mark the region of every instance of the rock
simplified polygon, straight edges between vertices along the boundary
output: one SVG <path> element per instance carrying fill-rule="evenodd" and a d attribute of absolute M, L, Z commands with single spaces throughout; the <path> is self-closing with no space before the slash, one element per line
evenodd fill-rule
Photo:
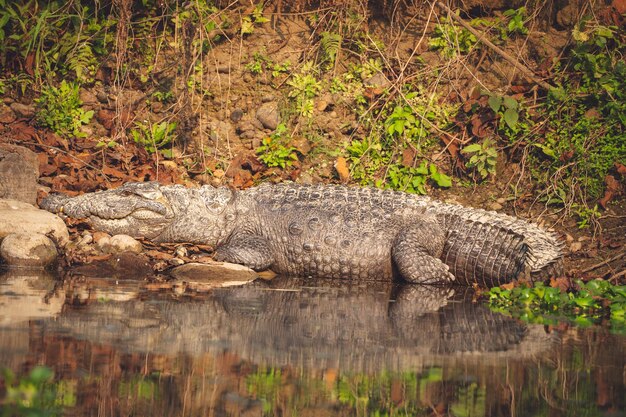
<path fill-rule="evenodd" d="M 44 235 L 39 233 L 25 234 L 15 234 L 6 235 L 0 244 L 0 256 L 9 266 L 20 267 L 29 267 L 42 268 L 50 265 L 57 259 L 58 253 L 55 244 L 49 238 Z"/>
<path fill-rule="evenodd" d="M 97 96 L 91 90 L 87 89 L 81 89 L 79 93 L 79 97 L 82 102 L 82 105 L 87 109 L 92 109 L 98 105 L 99 105 L 99 101 Z"/>
<path fill-rule="evenodd" d="M 235 122 L 235 123 L 242 119 L 244 112 L 242 109 L 235 109 L 231 112 L 230 117 L 231 121 Z"/>
<path fill-rule="evenodd" d="M 102 252 L 115 254 L 124 252 L 141 253 L 143 249 L 142 245 L 139 241 L 128 235 L 120 234 L 119 235 L 115 235 L 109 238 L 102 236 L 96 245 Z"/>
<path fill-rule="evenodd" d="M 257 109 L 256 116 L 257 120 L 266 128 L 272 130 L 276 129 L 280 122 L 280 116 L 278 110 L 278 106 L 276 102 L 268 102 L 263 104 Z"/>
<path fill-rule="evenodd" d="M 23 147 L 7 144 L 0 144 L 0 199 L 10 199 L 17 200 L 32 204 L 36 203 L 38 185 L 37 181 L 39 176 L 38 160 L 36 154 L 28 149 Z"/>
<path fill-rule="evenodd" d="M 383 73 L 379 72 L 377 72 L 377 73 L 363 81 L 364 85 L 368 87 L 376 87 L 385 88 L 390 87 L 391 83 Z"/>
<path fill-rule="evenodd" d="M 8 106 L 4 104 L 0 104 L 0 123 L 7 124 L 11 123 L 16 120 L 16 116 L 12 109 Z"/>
<path fill-rule="evenodd" d="M 30 119 L 34 117 L 35 113 L 35 107 L 32 105 L 28 105 L 16 102 L 15 102 L 10 105 L 10 107 L 15 113 L 17 117 L 22 118 Z"/>
<path fill-rule="evenodd" d="M 502 197 L 500 198 L 499 198 L 495 201 L 500 204 L 504 204 L 506 203 L 506 199 Z"/>
<path fill-rule="evenodd" d="M 575 253 L 581 250 L 582 248 L 582 242 L 572 242 L 570 246 L 570 251 L 573 253 Z"/>
<path fill-rule="evenodd" d="M 490 209 L 496 211 L 501 210 L 503 208 L 502 204 L 498 203 L 499 202 L 495 202 L 490 205 Z"/>
<path fill-rule="evenodd" d="M 216 287 L 222 287 L 238 285 L 242 285 L 255 280 L 259 275 L 251 269 L 241 265 L 235 264 L 217 262 L 208 264 L 198 263 L 188 263 L 172 269 L 171 274 L 174 278 L 182 281 L 209 284 Z"/>
<path fill-rule="evenodd" d="M 66 226 L 62 219 L 54 214 L 37 208 L 29 204 L 15 200 L 0 200 L 0 239 L 10 234 L 29 234 L 39 233 L 50 237 L 63 247 L 69 240 L 69 234 Z"/>

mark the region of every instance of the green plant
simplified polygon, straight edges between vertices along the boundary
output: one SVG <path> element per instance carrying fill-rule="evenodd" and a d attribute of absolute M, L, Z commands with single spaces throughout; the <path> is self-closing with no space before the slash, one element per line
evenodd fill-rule
<path fill-rule="evenodd" d="M 514 130 L 517 126 L 519 119 L 519 103 L 513 98 L 509 96 L 501 96 L 494 94 L 489 95 L 488 103 L 490 107 L 496 114 L 499 114 L 503 117 L 501 118 L 508 127 L 510 129 Z"/>
<path fill-rule="evenodd" d="M 439 50 L 442 57 L 449 59 L 466 54 L 472 50 L 477 43 L 477 39 L 471 32 L 464 28 L 461 28 L 443 18 L 442 23 L 436 24 L 429 42 L 430 49 Z"/>
<path fill-rule="evenodd" d="M 286 82 L 291 88 L 288 94 L 289 98 L 294 102 L 297 114 L 301 116 L 309 118 L 312 117 L 314 105 L 314 99 L 320 92 L 322 88 L 322 84 L 312 75 L 303 71 L 303 73 L 299 74 L 294 74 L 290 80 Z"/>
<path fill-rule="evenodd" d="M 240 31 L 242 35 L 250 34 L 254 32 L 255 26 L 256 25 L 268 22 L 270 20 L 263 16 L 263 3 L 258 3 L 255 7 L 250 15 L 243 17 Z"/>
<path fill-rule="evenodd" d="M 334 33 L 326 31 L 321 34 L 320 44 L 322 52 L 323 59 L 321 60 L 327 63 L 327 67 L 332 67 L 335 63 L 336 58 L 340 51 L 343 38 L 339 33 Z"/>
<path fill-rule="evenodd" d="M 63 411 L 62 405 L 74 405 L 76 399 L 64 398 L 59 391 L 59 384 L 53 383 L 54 372 L 49 368 L 44 366 L 37 366 L 26 376 L 16 380 L 15 376 L 9 369 L 4 369 L 2 374 L 6 391 L 5 397 L 1 402 L 0 415 L 4 417 L 17 416 L 39 416 L 43 417 L 52 416 L 61 416 Z"/>
<path fill-rule="evenodd" d="M 508 9 L 502 14 L 509 19 L 506 27 L 508 35 L 515 34 L 521 34 L 523 35 L 528 33 L 528 29 L 525 27 L 526 9 L 525 7 L 521 7 L 517 9 Z"/>
<path fill-rule="evenodd" d="M 591 224 L 595 223 L 602 216 L 599 210 L 597 204 L 591 208 L 587 206 L 582 204 L 575 203 L 572 205 L 572 209 L 577 217 L 579 218 L 578 225 L 580 229 L 587 227 Z"/>
<path fill-rule="evenodd" d="M 419 167 L 406 167 L 396 164 L 390 166 L 387 173 L 387 188 L 390 188 L 411 193 L 426 194 L 426 185 L 428 180 L 432 180 L 437 186 L 445 188 L 452 186 L 452 181 L 450 177 L 438 171 L 438 168 L 433 164 L 423 160 Z M 383 186 L 382 181 L 378 181 L 378 186 Z"/>
<path fill-rule="evenodd" d="M 162 121 L 161 123 L 142 122 L 138 122 L 135 124 L 135 128 L 130 131 L 131 136 L 135 142 L 144 147 L 150 153 L 154 153 L 158 151 L 165 157 L 171 157 L 171 150 L 163 149 L 162 148 L 171 143 L 175 138 L 173 133 L 177 126 L 175 122 Z"/>
<path fill-rule="evenodd" d="M 492 309 L 503 312 L 533 323 L 554 324 L 561 320 L 567 320 L 579 325 L 600 324 L 604 319 L 608 319 L 614 331 L 621 332 L 626 331 L 626 286 L 616 286 L 604 280 L 594 280 L 586 283 L 579 280 L 575 282 L 575 291 L 566 292 L 558 288 L 546 286 L 540 282 L 531 287 L 524 285 L 510 289 L 499 287 L 492 288 L 486 294 Z"/>
<path fill-rule="evenodd" d="M 494 143 L 491 139 L 487 138 L 481 143 L 476 143 L 466 146 L 460 151 L 465 154 L 473 154 L 467 163 L 467 168 L 475 168 L 480 175 L 481 179 L 485 179 L 491 175 L 495 175 L 496 171 L 497 151 Z"/>
<path fill-rule="evenodd" d="M 298 160 L 295 147 L 285 145 L 285 140 L 282 135 L 287 131 L 286 126 L 281 123 L 272 135 L 263 139 L 262 144 L 256 150 L 256 154 L 259 155 L 259 160 L 269 167 L 279 167 L 283 169 L 294 164 L 293 163 Z"/>
<path fill-rule="evenodd" d="M 82 103 L 79 96 L 79 88 L 78 84 L 72 83 L 67 83 L 64 79 L 58 88 L 51 85 L 45 86 L 42 90 L 41 96 L 35 100 L 38 106 L 37 119 L 39 123 L 50 128 L 56 133 L 65 136 L 85 137 L 87 135 L 80 131 L 81 126 L 89 123 L 94 113 L 92 110 L 86 111 L 81 107 Z"/>

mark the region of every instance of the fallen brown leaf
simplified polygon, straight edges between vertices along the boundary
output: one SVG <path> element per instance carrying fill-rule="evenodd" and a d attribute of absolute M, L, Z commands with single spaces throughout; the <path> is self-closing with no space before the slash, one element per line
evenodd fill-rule
<path fill-rule="evenodd" d="M 348 182 L 350 179 L 350 173 L 347 164 L 347 160 L 343 157 L 338 157 L 334 165 L 334 167 L 338 174 L 341 181 L 342 182 Z"/>
<path fill-rule="evenodd" d="M 613 198 L 616 195 L 620 193 L 621 187 L 619 182 L 611 175 L 607 175 L 605 178 L 606 187 L 604 196 L 597 202 L 602 206 L 602 208 L 606 209 L 608 204 Z"/>

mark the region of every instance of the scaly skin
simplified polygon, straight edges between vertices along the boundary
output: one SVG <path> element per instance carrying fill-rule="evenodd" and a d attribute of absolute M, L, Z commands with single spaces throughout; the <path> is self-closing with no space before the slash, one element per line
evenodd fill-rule
<path fill-rule="evenodd" d="M 555 236 L 533 224 L 506 215 L 444 203 L 424 197 L 377 189 L 322 185 L 306 186 L 293 184 L 263 185 L 242 191 L 211 187 L 187 188 L 180 186 L 162 186 L 156 183 L 129 183 L 117 189 L 83 195 L 73 198 L 53 194 L 42 202 L 43 208 L 72 217 L 87 218 L 97 230 L 152 239 L 157 242 L 184 242 L 214 245 L 216 259 L 245 265 L 257 270 L 270 268 L 281 274 L 334 278 L 389 279 L 396 274 L 411 282 L 497 285 L 527 274 L 559 273 L 561 247 Z"/>

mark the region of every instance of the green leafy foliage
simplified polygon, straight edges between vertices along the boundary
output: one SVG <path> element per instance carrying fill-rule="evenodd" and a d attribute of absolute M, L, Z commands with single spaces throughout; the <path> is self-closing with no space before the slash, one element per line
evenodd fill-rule
<path fill-rule="evenodd" d="M 3 370 L 2 374 L 6 391 L 5 396 L 0 402 L 0 416 L 6 417 L 19 415 L 23 416 L 50 417 L 63 415 L 63 406 L 74 406 L 76 402 L 75 395 L 62 384 L 53 382 L 54 373 L 50 368 L 43 366 L 37 366 L 26 376 L 17 380 L 14 374 L 8 369 Z"/>
<path fill-rule="evenodd" d="M 69 83 L 63 80 L 58 88 L 53 86 L 45 86 L 42 90 L 41 96 L 35 100 L 38 106 L 37 117 L 38 123 L 48 127 L 58 134 L 64 136 L 83 137 L 87 135 L 80 130 L 81 126 L 89 123 L 94 113 L 92 110 L 86 111 L 81 107 L 82 103 L 79 96 L 79 85 L 74 83 Z"/>
<path fill-rule="evenodd" d="M 175 138 L 174 132 L 176 128 L 177 124 L 173 122 L 162 121 L 161 123 L 139 122 L 135 123 L 135 128 L 130 131 L 131 136 L 136 143 L 144 147 L 150 153 L 154 153 L 158 151 L 165 157 L 171 157 L 171 150 L 162 148 L 172 143 Z"/>
<path fill-rule="evenodd" d="M 533 287 L 521 286 L 510 289 L 505 289 L 500 287 L 492 288 L 487 294 L 490 305 L 493 309 L 507 313 L 533 323 L 554 324 L 559 321 L 566 320 L 579 325 L 586 325 L 599 324 L 605 320 L 609 321 L 613 331 L 620 332 L 626 332 L 626 286 L 615 286 L 605 280 L 595 280 L 585 283 L 580 280 L 576 282 L 577 291 L 565 292 L 558 288 L 546 286 L 542 283 L 536 283 Z"/>
<path fill-rule="evenodd" d="M 604 188 L 604 179 L 616 163 L 626 162 L 626 64 L 622 61 L 626 47 L 621 41 L 625 31 L 610 27 L 582 24 L 574 30 L 573 37 L 577 41 L 567 62 L 573 72 L 561 74 L 560 87 L 550 91 L 542 111 L 546 116 L 542 129 L 530 138 L 534 149 L 529 158 L 531 173 L 537 182 L 554 185 L 546 190 L 543 200 L 548 203 L 575 209 L 587 206 L 586 200 L 601 198 Z"/>
<path fill-rule="evenodd" d="M 335 63 L 338 54 L 341 48 L 342 40 L 342 36 L 338 33 L 334 33 L 326 31 L 321 34 L 320 44 L 323 56 L 323 60 L 328 63 L 328 67 L 332 67 Z"/>
<path fill-rule="evenodd" d="M 264 23 L 269 22 L 269 19 L 263 16 L 263 3 L 258 3 L 255 7 L 250 15 L 242 18 L 241 27 L 240 31 L 242 35 L 245 35 L 253 33 L 255 29 L 255 26 Z"/>
<path fill-rule="evenodd" d="M 386 176 L 387 182 L 378 181 L 377 186 L 385 186 L 392 189 L 400 190 L 411 193 L 423 194 L 427 194 L 426 187 L 427 182 L 430 180 L 439 187 L 446 188 L 452 186 L 452 179 L 445 174 L 441 173 L 435 165 L 426 161 L 424 161 L 417 167 L 405 167 L 398 164 L 394 164 L 390 166 Z"/>
<path fill-rule="evenodd" d="M 515 34 L 520 34 L 524 35 L 528 33 L 528 29 L 525 27 L 526 9 L 525 7 L 521 7 L 517 9 L 511 9 L 504 11 L 503 15 L 508 18 L 508 22 L 506 27 L 508 35 Z"/>
<path fill-rule="evenodd" d="M 447 59 L 455 58 L 459 55 L 464 55 L 471 51 L 477 43 L 477 39 L 471 32 L 443 19 L 442 23 L 436 24 L 429 42 L 429 47 L 434 50 L 439 50 L 441 56 Z"/>
<path fill-rule="evenodd" d="M 256 149 L 256 153 L 259 157 L 259 160 L 269 167 L 279 167 L 283 169 L 287 167 L 292 166 L 294 162 L 298 160 L 295 147 L 285 145 L 286 140 L 282 137 L 287 130 L 285 124 L 280 124 L 272 135 L 263 139 L 261 146 Z"/>
<path fill-rule="evenodd" d="M 474 168 L 478 173 L 482 179 L 486 179 L 491 175 L 495 175 L 496 171 L 497 151 L 494 143 L 491 139 L 487 138 L 480 144 L 477 143 L 469 145 L 463 148 L 461 152 L 465 154 L 472 154 L 472 155 L 466 165 L 470 168 Z"/>
<path fill-rule="evenodd" d="M 288 94 L 289 98 L 294 102 L 297 114 L 301 116 L 309 118 L 313 116 L 314 102 L 314 98 L 319 94 L 322 89 L 322 84 L 312 74 L 304 72 L 302 73 L 293 75 L 292 77 L 287 83 L 291 88 Z"/>

